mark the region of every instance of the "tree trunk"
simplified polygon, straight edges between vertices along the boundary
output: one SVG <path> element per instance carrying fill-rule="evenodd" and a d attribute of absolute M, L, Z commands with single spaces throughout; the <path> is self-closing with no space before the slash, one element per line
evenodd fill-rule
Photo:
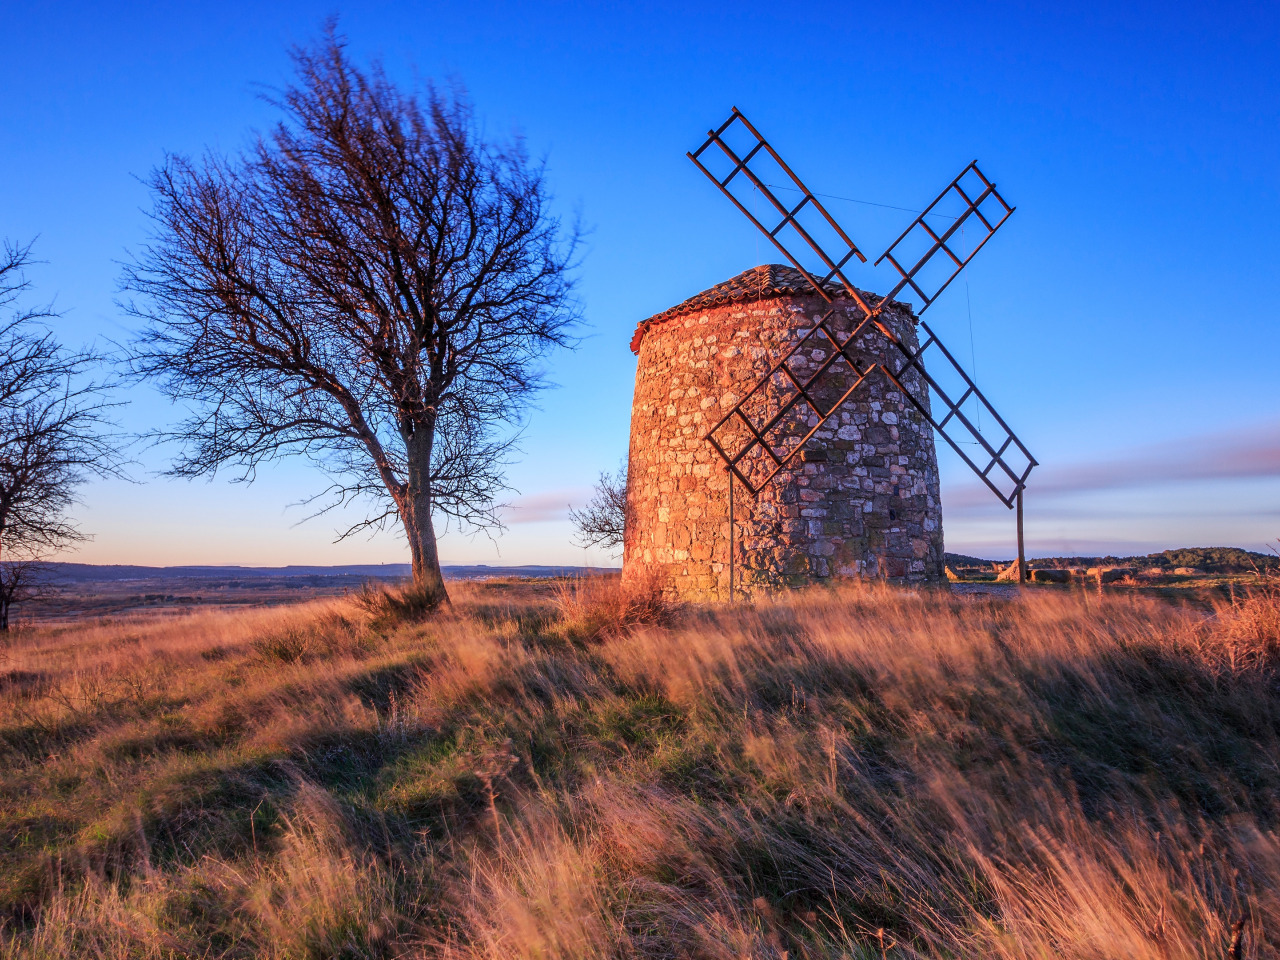
<path fill-rule="evenodd" d="M 432 515 L 432 498 L 430 478 L 430 464 L 432 441 L 430 429 L 420 428 L 407 442 L 408 454 L 408 489 L 400 509 L 411 552 L 412 574 L 415 587 L 436 603 L 448 606 L 449 600 L 442 573 Z"/>
<path fill-rule="evenodd" d="M 417 506 L 403 519 L 410 546 L 414 585 L 426 595 L 441 604 L 447 605 L 449 600 L 441 569 L 435 533 L 428 500 L 427 504 Z"/>
<path fill-rule="evenodd" d="M 0 632 L 7 632 L 9 628 L 9 616 L 12 594 L 4 580 L 4 568 L 0 565 L 0 592 L 0 613 Z M 0 561 L 3 561 L 3 537 L 0 537 Z M 6 528 L 6 522 L 0 522 L 0 533 L 4 532 Z M 4 519 L 0 514 L 0 521 Z"/>

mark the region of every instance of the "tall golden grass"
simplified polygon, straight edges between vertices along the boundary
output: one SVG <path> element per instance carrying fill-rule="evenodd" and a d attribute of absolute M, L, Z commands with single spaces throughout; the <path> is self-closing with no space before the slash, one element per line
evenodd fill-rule
<path fill-rule="evenodd" d="M 1140 599 L 1030 590 L 1015 600 L 978 600 L 870 586 L 801 594 L 750 606 L 669 610 L 653 592 L 600 579 L 550 592 L 503 582 L 456 590 L 454 607 L 422 623 L 396 616 L 412 604 L 329 601 L 300 608 L 23 632 L 5 651 L 0 673 L 0 903 L 0 957 L 428 957 L 457 958 L 734 957 L 1212 958 L 1274 956 L 1280 937 L 1280 597 L 1264 593 L 1208 611 Z"/>

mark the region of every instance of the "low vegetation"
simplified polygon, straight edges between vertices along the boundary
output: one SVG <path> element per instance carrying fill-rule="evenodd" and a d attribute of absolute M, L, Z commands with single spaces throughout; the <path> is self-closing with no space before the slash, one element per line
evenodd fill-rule
<path fill-rule="evenodd" d="M 0 957 L 438 957 L 442 958 L 739 957 L 1207 958 L 1271 956 L 1280 941 L 1280 597 L 1263 593 L 1206 611 L 1133 596 L 1033 589 L 1012 600 L 871 588 L 809 593 L 750 607 L 670 610 L 649 592 L 600 578 L 555 592 L 509 581 L 457 587 L 451 607 L 415 623 L 413 602 L 369 596 L 271 611 L 196 614 L 175 620 L 19 631 L 0 664 Z"/>
<path fill-rule="evenodd" d="M 1175 548 L 1152 554 L 1118 557 L 1113 555 L 1036 558 L 1028 561 L 1028 567 L 1043 569 L 1106 567 L 1129 567 L 1170 571 L 1180 569 L 1215 574 L 1241 574 L 1274 575 L 1280 571 L 1280 554 L 1259 552 L 1232 547 Z M 949 552 L 946 556 L 947 565 L 957 569 L 966 568 L 989 569 L 997 562 Z"/>

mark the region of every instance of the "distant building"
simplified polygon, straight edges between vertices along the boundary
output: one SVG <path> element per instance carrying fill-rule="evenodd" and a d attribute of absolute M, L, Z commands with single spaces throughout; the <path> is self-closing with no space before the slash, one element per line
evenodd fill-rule
<path fill-rule="evenodd" d="M 829 307 L 794 268 L 771 264 L 749 270 L 638 324 L 630 346 L 639 357 L 632 413 L 628 474 L 628 525 L 624 554 L 624 577 L 655 568 L 668 577 L 675 591 L 691 599 L 728 597 L 729 479 L 723 462 L 704 437 Z M 943 543 L 937 462 L 932 427 L 880 371 L 874 371 L 794 459 L 754 498 L 735 480 L 735 561 L 738 584 L 749 592 L 848 578 L 881 578 L 912 582 L 944 580 Z M 783 451 L 818 420 L 803 404 L 766 437 Z M 830 406 L 857 377 L 842 357 L 822 379 L 818 403 Z M 900 360 L 885 337 L 870 330 L 856 340 L 860 364 Z M 891 304 L 880 316 L 909 347 L 916 345 L 915 318 L 906 304 Z M 766 424 L 787 385 L 781 373 L 750 403 L 753 422 Z M 837 329 L 848 335 L 862 315 L 851 299 L 839 295 Z M 816 344 L 792 370 L 800 379 L 827 359 L 831 348 Z M 757 477 L 769 464 L 758 447 L 742 461 L 744 472 Z M 728 443 L 748 436 L 746 426 L 734 422 L 717 434 Z"/>

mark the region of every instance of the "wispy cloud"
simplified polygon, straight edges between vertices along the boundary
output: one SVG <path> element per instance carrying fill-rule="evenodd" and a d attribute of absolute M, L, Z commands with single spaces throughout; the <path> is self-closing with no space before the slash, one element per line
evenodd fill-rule
<path fill-rule="evenodd" d="M 1280 423 L 1271 422 L 1208 434 L 1194 434 L 1169 442 L 1137 444 L 1123 454 L 1065 462 L 1051 460 L 1034 471 L 1030 477 L 1027 522 L 1027 549 L 1031 556 L 1117 554 L 1143 554 L 1172 547 L 1231 545 L 1263 550 L 1276 534 L 1276 481 L 1280 479 Z M 960 482 L 942 492 L 948 550 L 1004 559 L 1013 554 L 1013 515 L 984 488 L 959 476 Z"/>
<path fill-rule="evenodd" d="M 1208 480 L 1238 480 L 1280 476 L 1280 423 L 1267 423 L 1252 428 L 1190 436 L 1176 441 L 1138 446 L 1124 456 L 1057 465 L 1048 464 L 1034 470 L 1029 485 L 1038 500 L 1099 491 L 1155 487 L 1170 484 Z M 946 504 L 952 509 L 984 505 L 991 500 L 990 492 L 976 484 L 966 484 L 947 491 Z"/>
<path fill-rule="evenodd" d="M 503 510 L 503 519 L 506 524 L 512 525 L 563 520 L 567 519 L 569 510 L 586 502 L 591 497 L 591 490 L 584 488 L 573 487 L 548 491 L 515 498 Z"/>

